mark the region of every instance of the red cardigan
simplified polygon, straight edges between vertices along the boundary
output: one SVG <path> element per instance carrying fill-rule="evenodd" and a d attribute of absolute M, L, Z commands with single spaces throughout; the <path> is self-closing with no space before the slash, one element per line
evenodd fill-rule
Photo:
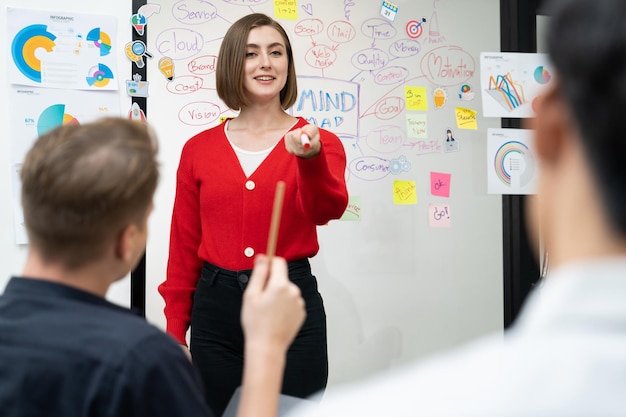
<path fill-rule="evenodd" d="M 345 179 L 346 157 L 342 142 L 332 133 L 320 128 L 321 153 L 313 159 L 303 159 L 287 153 L 282 139 L 250 177 L 244 174 L 237 157 L 224 132 L 225 124 L 221 124 L 190 138 L 183 148 L 177 173 L 177 182 L 171 227 L 169 255 L 166 280 L 157 288 L 165 301 L 165 314 L 167 321 L 167 331 L 181 343 L 185 344 L 185 335 L 189 326 L 194 293 L 204 260 L 228 270 L 252 269 L 255 254 L 266 252 L 268 234 L 276 182 L 281 179 L 286 182 L 284 203 L 275 255 L 290 261 L 314 256 L 319 250 L 316 227 L 342 215 L 348 203 L 348 195 Z M 301 127 L 307 123 L 302 117 L 292 129 Z"/>

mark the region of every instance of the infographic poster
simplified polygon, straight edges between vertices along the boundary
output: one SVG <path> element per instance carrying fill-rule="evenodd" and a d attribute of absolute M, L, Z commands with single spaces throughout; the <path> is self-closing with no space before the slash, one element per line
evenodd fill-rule
<path fill-rule="evenodd" d="M 67 124 L 83 124 L 101 117 L 112 116 L 120 116 L 120 107 L 118 94 L 114 92 L 99 92 L 68 90 L 60 94 L 58 90 L 52 89 L 23 87 L 13 85 L 10 89 L 11 102 L 12 138 L 12 162 L 21 164 L 26 153 L 38 137 L 57 126 Z"/>
<path fill-rule="evenodd" d="M 526 118 L 534 117 L 534 101 L 541 92 L 551 81 L 553 71 L 546 54 L 520 53 L 482 52 L 480 56 L 482 101 L 483 102 L 483 117 Z"/>
<path fill-rule="evenodd" d="M 532 143 L 532 130 L 524 129 L 488 129 L 487 154 L 488 188 L 488 194 L 518 194 L 534 194 L 536 190 L 537 166 L 535 154 Z"/>
<path fill-rule="evenodd" d="M 102 117 L 113 116 L 120 116 L 120 107 L 118 93 L 113 91 L 98 92 L 94 91 L 66 90 L 60 95 L 58 89 L 41 88 L 13 85 L 9 88 L 11 107 L 11 124 L 12 128 L 11 143 L 11 155 L 13 191 L 13 201 L 16 244 L 27 244 L 26 232 L 23 223 L 23 214 L 20 201 L 20 190 L 19 169 L 28 151 L 37 138 L 57 126 L 69 124 L 83 124 Z"/>
<path fill-rule="evenodd" d="M 117 72 L 116 68 L 117 54 L 115 50 L 116 40 L 116 18 L 112 16 L 12 8 L 7 8 L 7 25 L 9 45 L 9 79 L 11 84 L 41 87 L 86 90 L 117 90 Z"/>

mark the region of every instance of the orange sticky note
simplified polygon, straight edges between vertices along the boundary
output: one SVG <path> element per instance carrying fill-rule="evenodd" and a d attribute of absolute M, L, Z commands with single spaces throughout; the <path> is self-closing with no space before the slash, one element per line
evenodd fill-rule
<path fill-rule="evenodd" d="M 417 204 L 417 199 L 416 186 L 414 181 L 404 180 L 395 180 L 393 186 L 393 196 L 394 204 L 403 205 L 412 205 Z"/>

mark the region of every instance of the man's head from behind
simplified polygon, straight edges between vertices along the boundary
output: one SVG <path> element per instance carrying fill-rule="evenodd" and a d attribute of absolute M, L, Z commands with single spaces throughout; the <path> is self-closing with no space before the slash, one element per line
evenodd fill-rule
<path fill-rule="evenodd" d="M 32 249 L 36 251 L 44 262 L 60 264 L 70 270 L 79 268 L 102 257 L 127 226 L 133 224 L 145 229 L 145 221 L 152 204 L 153 195 L 158 181 L 157 146 L 156 139 L 145 124 L 120 118 L 107 118 L 83 125 L 66 125 L 55 129 L 41 136 L 27 154 L 21 170 L 22 196 L 25 224 Z"/>
<path fill-rule="evenodd" d="M 553 0 L 548 5 L 550 20 L 547 40 L 550 58 L 555 68 L 556 76 L 552 85 L 538 101 L 537 114 L 535 121 L 535 143 L 540 162 L 539 211 L 549 251 L 558 253 L 563 247 L 573 254 L 574 247 L 587 250 L 583 255 L 598 255 L 604 242 L 611 240 L 621 245 L 626 243 L 626 165 L 624 161 L 626 142 L 622 136 L 622 129 L 625 119 L 623 112 L 626 107 L 626 0 Z"/>

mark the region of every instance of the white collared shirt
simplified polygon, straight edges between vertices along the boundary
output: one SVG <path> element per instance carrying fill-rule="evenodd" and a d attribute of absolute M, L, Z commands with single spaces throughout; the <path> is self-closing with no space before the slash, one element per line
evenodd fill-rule
<path fill-rule="evenodd" d="M 531 294 L 513 328 L 501 335 L 484 338 L 455 350 L 384 373 L 355 384 L 328 390 L 319 406 L 298 410 L 289 417 L 320 416 L 413 416 L 626 416 L 626 257 L 572 263 L 553 271 L 542 285 Z"/>

